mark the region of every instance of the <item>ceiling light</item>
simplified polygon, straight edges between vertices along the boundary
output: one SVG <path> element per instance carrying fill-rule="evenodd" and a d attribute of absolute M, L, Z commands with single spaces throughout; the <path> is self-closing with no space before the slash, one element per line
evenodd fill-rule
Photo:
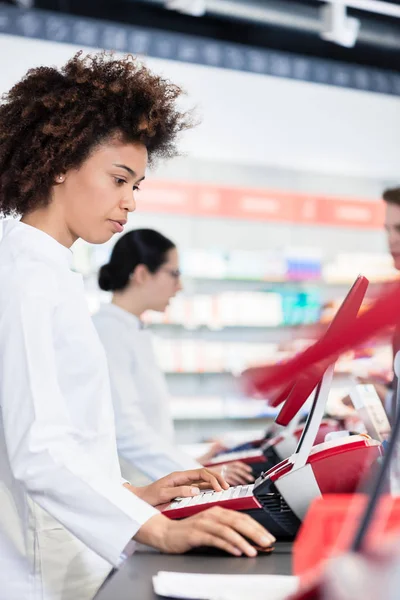
<path fill-rule="evenodd" d="M 173 10 L 186 14 L 199 17 L 205 15 L 206 11 L 206 7 L 205 0 L 165 0 L 165 4 L 166 8 Z"/>
<path fill-rule="evenodd" d="M 322 17 L 322 26 L 321 37 L 326 40 L 333 42 L 342 46 L 350 48 L 355 45 L 360 27 L 360 20 L 347 16 L 347 9 L 345 4 L 339 3 L 328 4 L 320 9 Z"/>

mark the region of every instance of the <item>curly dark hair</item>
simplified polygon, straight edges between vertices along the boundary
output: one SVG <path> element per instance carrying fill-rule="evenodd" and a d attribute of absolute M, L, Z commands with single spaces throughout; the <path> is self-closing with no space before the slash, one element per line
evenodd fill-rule
<path fill-rule="evenodd" d="M 80 166 L 96 146 L 117 135 L 124 143 L 143 142 L 148 150 L 150 163 L 155 158 L 167 158 L 178 154 L 175 143 L 178 133 L 192 126 L 191 113 L 181 112 L 177 106 L 177 100 L 182 94 L 182 90 L 167 80 L 155 75 L 130 55 L 118 60 L 113 54 L 103 52 L 98 54 L 83 56 L 80 51 L 60 69 L 49 67 L 33 68 L 3 97 L 0 106 L 0 214 L 11 215 L 24 214 L 39 206 L 48 204 L 52 185 L 57 174 Z"/>

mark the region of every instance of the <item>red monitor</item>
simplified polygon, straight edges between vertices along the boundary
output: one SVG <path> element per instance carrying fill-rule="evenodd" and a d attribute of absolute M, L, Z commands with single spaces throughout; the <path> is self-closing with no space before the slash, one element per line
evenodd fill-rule
<path fill-rule="evenodd" d="M 313 391 L 321 380 L 326 369 L 332 361 L 324 361 L 315 364 L 305 372 L 298 376 L 276 420 L 278 424 L 286 426 L 301 409 Z M 369 282 L 365 277 L 359 276 L 348 293 L 345 299 L 337 312 L 328 329 L 320 341 L 330 339 L 338 338 L 346 334 L 346 330 L 357 317 L 360 308 L 365 296 Z"/>

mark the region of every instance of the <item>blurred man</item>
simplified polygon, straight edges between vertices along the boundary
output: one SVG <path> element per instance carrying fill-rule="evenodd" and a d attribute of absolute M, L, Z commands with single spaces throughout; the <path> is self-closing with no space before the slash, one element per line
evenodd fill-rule
<path fill-rule="evenodd" d="M 385 229 L 387 233 L 389 250 L 393 258 L 395 268 L 400 271 L 400 186 L 398 187 L 386 190 L 383 194 L 383 199 L 386 204 L 385 225 Z"/>
<path fill-rule="evenodd" d="M 400 186 L 385 190 L 383 194 L 383 199 L 385 203 L 385 218 L 384 225 L 387 235 L 389 251 L 393 258 L 395 268 L 400 271 Z M 389 417 L 393 416 L 392 411 L 392 391 L 395 387 L 396 381 L 394 380 L 388 385 L 378 382 L 365 379 L 360 379 L 360 383 L 373 383 L 377 392 L 389 415 Z M 394 334 L 392 342 L 394 356 L 400 349 L 400 328 L 397 328 Z M 347 396 L 341 401 L 347 406 L 352 406 L 351 397 Z"/>
<path fill-rule="evenodd" d="M 387 233 L 388 243 L 389 250 L 393 259 L 395 268 L 400 271 L 400 186 L 395 188 L 387 189 L 383 194 L 383 199 L 386 203 L 385 218 L 385 229 Z M 388 402 L 389 398 L 386 388 L 385 393 L 376 386 L 378 393 L 385 404 L 388 413 L 394 418 L 394 407 L 391 402 Z M 396 327 L 392 342 L 393 348 L 393 356 L 400 350 L 400 328 Z M 397 384 L 395 377 L 389 389 L 394 390 Z"/>
<path fill-rule="evenodd" d="M 387 235 L 389 252 L 392 256 L 395 268 L 400 271 L 400 186 L 385 190 L 383 194 L 383 199 L 385 203 L 385 218 L 384 225 Z M 378 394 L 384 404 L 387 411 L 390 416 L 391 410 L 391 395 L 390 391 L 394 388 L 394 381 L 388 386 L 381 383 L 374 382 L 375 387 Z M 392 342 L 394 356 L 400 349 L 400 330 L 398 327 L 394 334 Z"/>

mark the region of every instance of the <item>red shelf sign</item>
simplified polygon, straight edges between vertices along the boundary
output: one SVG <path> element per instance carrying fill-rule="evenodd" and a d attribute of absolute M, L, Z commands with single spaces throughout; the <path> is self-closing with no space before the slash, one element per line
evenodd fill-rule
<path fill-rule="evenodd" d="M 142 212 L 152 212 L 211 217 L 225 217 L 258 221 L 281 222 L 290 222 L 298 224 L 323 225 L 369 229 L 379 229 L 383 227 L 384 217 L 384 207 L 383 202 L 370 200 L 352 199 L 269 190 L 236 188 L 197 183 L 162 181 L 154 180 L 145 183 L 138 199 L 138 209 Z"/>

